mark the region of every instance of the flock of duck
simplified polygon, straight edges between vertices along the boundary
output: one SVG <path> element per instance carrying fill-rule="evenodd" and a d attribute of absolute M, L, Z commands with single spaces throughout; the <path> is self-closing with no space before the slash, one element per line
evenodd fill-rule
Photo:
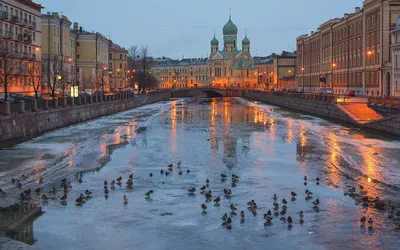
<path fill-rule="evenodd" d="M 291 228 L 294 220 L 291 216 L 286 216 L 288 209 L 288 202 L 284 197 L 281 201 L 281 209 L 278 201 L 278 197 L 275 193 L 272 199 L 273 210 L 268 210 L 263 216 L 265 226 L 271 226 L 274 216 L 279 218 L 280 221 L 287 223 L 289 228 Z M 364 206 L 372 206 L 376 208 L 382 209 L 386 204 L 378 197 L 371 199 L 367 196 L 365 188 L 359 184 L 359 193 L 355 192 L 357 188 L 353 187 L 345 192 L 345 194 L 361 201 Z M 207 214 L 208 204 L 212 202 L 215 207 L 220 207 L 221 196 L 214 196 L 210 186 L 210 180 L 206 179 L 205 184 L 199 190 L 200 194 L 205 196 L 205 202 L 201 204 L 202 214 Z M 228 229 L 232 228 L 233 218 L 238 214 L 237 207 L 231 203 L 229 207 L 231 212 L 223 214 L 221 218 L 222 222 L 222 226 Z M 71 184 L 66 178 L 62 178 L 60 185 L 64 192 L 60 199 L 61 204 L 66 205 L 68 191 L 73 188 Z M 105 199 L 107 199 L 109 194 L 109 188 L 114 191 L 115 185 L 122 186 L 122 175 L 115 180 L 111 180 L 110 185 L 106 179 L 104 182 L 104 191 Z M 75 201 L 76 205 L 80 206 L 88 201 L 92 196 L 92 192 L 86 189 L 83 195 L 82 192 Z M 369 229 L 373 229 L 373 219 L 363 216 L 360 220 L 360 226 L 365 227 L 367 223 Z M 257 214 L 258 207 L 255 200 L 247 202 L 248 209 L 255 217 Z M 30 188 L 20 193 L 20 197 L 21 201 L 30 199 L 32 191 Z M 167 170 L 160 169 L 160 175 L 170 175 L 174 169 L 174 164 L 169 164 Z M 389 218 L 395 218 L 400 217 L 400 211 L 395 212 L 395 207 L 389 207 Z M 240 177 L 232 173 L 231 178 L 231 184 L 234 188 L 239 181 Z M 223 191 L 225 198 L 229 199 L 233 195 L 232 190 L 224 187 Z M 317 198 L 312 201 L 314 211 L 319 212 L 320 200 Z M 131 174 L 125 183 L 127 188 L 133 188 L 133 174 Z M 305 200 L 309 201 L 313 199 L 312 192 L 307 189 L 305 191 Z M 21 180 L 12 178 L 11 182 L 18 188 L 22 188 Z M 297 213 L 299 223 L 304 224 L 304 214 L 302 210 Z M 197 191 L 196 187 L 192 187 L 187 190 L 189 195 L 195 195 Z M 228 175 L 221 173 L 220 177 L 222 184 L 228 180 Z M 240 222 L 245 223 L 245 213 L 242 209 L 240 212 Z M 297 195 L 293 190 L 290 194 L 292 203 L 297 199 Z M 151 195 L 153 194 L 153 190 L 149 190 L 144 194 L 146 199 L 150 199 Z M 55 183 L 49 192 L 54 194 L 58 191 Z M 40 187 L 33 190 L 38 196 L 43 191 Z M 49 198 L 44 192 L 41 196 L 42 201 L 47 201 Z M 128 198 L 125 194 L 123 197 L 123 204 L 128 204 Z M 304 185 L 307 186 L 308 177 L 304 175 Z M 38 183 L 43 183 L 43 177 L 39 177 Z M 0 195 L 7 195 L 4 191 L 0 189 Z M 319 185 L 320 177 L 315 179 L 317 185 Z M 181 168 L 181 163 L 179 160 L 176 167 Z M 80 176 L 77 181 L 82 184 L 82 179 Z M 179 175 L 183 174 L 183 170 L 179 170 Z M 186 174 L 190 174 L 190 170 L 186 170 Z M 153 178 L 153 172 L 148 175 Z M 23 175 L 21 179 L 27 179 Z"/>

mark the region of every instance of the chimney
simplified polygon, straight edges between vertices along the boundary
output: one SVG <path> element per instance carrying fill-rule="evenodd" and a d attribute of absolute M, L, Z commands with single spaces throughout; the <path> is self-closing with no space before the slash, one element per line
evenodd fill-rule
<path fill-rule="evenodd" d="M 349 14 L 347 13 L 345 13 L 344 16 L 344 18 L 348 18 Z"/>
<path fill-rule="evenodd" d="M 74 31 L 78 31 L 78 26 L 79 28 L 78 22 L 74 22 L 73 25 L 73 29 Z"/>
<path fill-rule="evenodd" d="M 52 16 L 58 17 L 59 15 L 59 13 L 57 12 L 52 12 Z"/>
<path fill-rule="evenodd" d="M 313 31 L 311 31 L 311 35 L 312 35 L 316 32 Z"/>
<path fill-rule="evenodd" d="M 83 30 L 82 26 L 80 26 L 79 29 L 80 32 L 84 31 Z"/>
<path fill-rule="evenodd" d="M 361 7 L 355 7 L 355 13 L 359 13 L 361 9 L 359 8 Z"/>

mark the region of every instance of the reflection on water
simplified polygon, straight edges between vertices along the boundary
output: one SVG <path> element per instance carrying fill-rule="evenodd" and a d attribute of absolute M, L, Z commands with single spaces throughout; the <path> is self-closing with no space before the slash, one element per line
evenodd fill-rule
<path fill-rule="evenodd" d="M 100 156 L 97 161 L 102 167 L 95 173 L 76 174 L 84 179 L 82 183 L 72 183 L 73 188 L 67 205 L 61 211 L 58 197 L 44 205 L 46 213 L 33 224 L 29 221 L 10 230 L 9 222 L 3 222 L 2 230 L 12 237 L 44 249 L 54 247 L 51 236 L 60 237 L 64 231 L 69 232 L 68 238 L 84 235 L 86 242 L 65 242 L 65 248 L 75 249 L 80 247 L 90 249 L 99 245 L 105 248 L 136 249 L 150 248 L 157 249 L 186 249 L 190 246 L 202 246 L 200 241 L 207 240 L 211 249 L 259 249 L 265 247 L 265 237 L 272 237 L 271 248 L 279 249 L 295 248 L 300 245 L 307 249 L 322 247 L 337 249 L 354 248 L 386 248 L 395 237 L 391 229 L 393 222 L 387 219 L 386 211 L 381 211 L 357 204 L 357 195 L 345 196 L 343 191 L 354 186 L 360 195 L 359 184 L 365 186 L 365 192 L 371 197 L 396 198 L 389 195 L 399 184 L 398 171 L 391 164 L 395 160 L 400 160 L 399 142 L 374 139 L 359 133 L 350 132 L 346 128 L 315 118 L 304 116 L 269 106 L 237 99 L 226 98 L 206 100 L 175 100 L 165 104 L 159 111 L 152 111 L 151 119 L 142 121 L 129 117 L 113 129 L 98 135 L 99 143 L 85 146 L 98 150 Z M 247 215 L 246 203 L 250 199 L 256 199 L 261 214 L 272 208 L 272 195 L 277 192 L 279 199 L 290 198 L 290 190 L 299 194 L 298 200 L 290 202 L 288 212 L 295 220 L 292 230 L 288 231 L 287 225 L 276 218 L 271 228 L 264 228 L 262 216 Z M 199 203 L 205 202 L 203 196 L 197 194 L 189 198 L 186 194 L 187 188 L 203 186 L 205 179 L 210 178 L 213 195 L 222 195 L 221 190 L 232 183 L 221 183 L 219 177 L 222 172 L 228 174 L 235 173 L 241 177 L 231 199 L 223 199 L 220 209 L 210 204 L 207 215 L 200 215 Z M 233 223 L 234 230 L 228 232 L 220 226 L 220 218 L 231 202 L 246 211 L 246 220 L 245 224 Z M 104 179 L 111 180 L 123 175 L 125 179 L 128 173 L 135 173 L 134 189 L 128 190 L 123 186 L 112 191 L 108 200 L 104 201 L 103 188 Z M 84 147 L 78 143 L 62 153 L 72 168 L 85 157 Z M 182 160 L 182 170 L 191 169 L 190 174 L 179 175 L 176 170 L 168 177 L 158 174 L 161 168 Z M 86 188 L 94 191 L 93 199 L 80 208 L 74 206 L 74 199 Z M 304 199 L 304 189 L 310 189 L 321 202 L 321 210 L 318 214 L 312 208 L 312 204 Z M 358 219 L 362 216 L 373 217 L 376 222 L 376 230 L 360 229 Z M 142 199 L 144 191 L 151 188 L 155 190 L 152 202 Z M 301 210 L 307 215 L 304 226 L 299 225 L 297 212 Z M 109 236 L 119 240 L 111 243 L 103 239 L 105 229 Z M 76 221 L 95 228 L 88 234 Z M 36 173 L 40 174 L 43 163 L 38 161 L 34 168 Z M 125 194 L 129 196 L 129 204 L 122 206 L 122 198 Z M 303 183 L 303 178 L 306 174 L 310 178 L 306 187 Z M 181 237 L 176 248 L 177 241 L 169 232 Z M 7 216 L 14 221 L 23 216 Z M 315 177 L 321 177 L 321 184 L 316 184 Z M 46 228 L 53 223 L 63 226 Z M 39 241 L 34 240 L 33 231 L 38 228 L 35 236 Z M 75 220 L 70 222 L 69 217 L 72 213 Z M 150 171 L 154 174 L 152 178 L 148 178 Z"/>
<path fill-rule="evenodd" d="M 23 242 L 31 245 L 35 243 L 33 222 L 42 214 L 42 208 L 38 206 L 33 204 L 28 204 L 22 203 L 6 208 L 0 208 L 0 235 L 3 234 L 15 240 Z"/>

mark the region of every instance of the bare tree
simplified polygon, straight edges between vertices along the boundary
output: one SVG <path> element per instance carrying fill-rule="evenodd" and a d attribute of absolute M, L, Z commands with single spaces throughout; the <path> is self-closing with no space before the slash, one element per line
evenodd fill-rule
<path fill-rule="evenodd" d="M 43 76 L 44 81 L 48 83 L 53 99 L 54 101 L 55 95 L 55 90 L 59 87 L 61 87 L 64 94 L 68 72 L 68 68 L 64 56 L 56 54 L 53 55 L 44 55 L 42 62 L 44 71 L 42 76 Z"/>
<path fill-rule="evenodd" d="M 135 44 L 134 46 L 131 46 L 128 51 L 128 57 L 132 65 L 132 69 L 136 69 L 136 59 L 138 55 L 138 48 Z"/>
<path fill-rule="evenodd" d="M 84 90 L 88 89 L 92 89 L 93 91 L 92 87 L 92 83 L 91 78 L 87 76 L 84 73 L 81 80 L 82 82 L 82 89 Z"/>
<path fill-rule="evenodd" d="M 4 40 L 0 40 L 0 85 L 3 86 L 5 95 L 5 101 L 7 101 L 9 84 L 16 79 L 21 71 L 21 64 L 19 59 L 20 53 L 17 52 L 12 43 L 8 40 L 2 39 Z"/>
<path fill-rule="evenodd" d="M 96 87 L 97 89 L 101 89 L 103 95 L 105 92 L 105 88 L 106 88 L 109 81 L 108 70 L 105 66 L 105 68 L 99 69 L 96 77 L 96 81 L 95 81 L 97 86 Z"/>
<path fill-rule="evenodd" d="M 146 87 L 150 87 L 152 81 L 152 77 L 149 73 L 148 71 L 150 67 L 151 62 L 151 58 L 148 55 L 148 47 L 146 46 L 142 46 L 140 50 L 140 54 L 136 57 L 140 59 L 140 73 L 139 75 L 137 70 L 136 73 L 136 79 L 139 84 L 139 92 L 144 91 Z"/>
<path fill-rule="evenodd" d="M 33 62 L 28 65 L 28 71 L 30 78 L 30 84 L 33 88 L 35 93 L 35 98 L 37 101 L 38 97 L 38 94 L 40 87 L 42 83 L 42 75 L 44 70 L 43 66 L 44 65 L 39 62 Z"/>

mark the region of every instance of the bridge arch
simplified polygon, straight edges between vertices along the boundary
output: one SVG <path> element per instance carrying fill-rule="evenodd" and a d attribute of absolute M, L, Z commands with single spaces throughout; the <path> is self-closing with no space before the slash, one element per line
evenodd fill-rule
<path fill-rule="evenodd" d="M 171 93 L 172 98 L 176 98 L 193 97 L 215 98 L 220 98 L 225 96 L 225 92 L 224 90 L 209 88 L 193 88 L 189 89 L 176 89 L 172 90 L 172 95 Z"/>

